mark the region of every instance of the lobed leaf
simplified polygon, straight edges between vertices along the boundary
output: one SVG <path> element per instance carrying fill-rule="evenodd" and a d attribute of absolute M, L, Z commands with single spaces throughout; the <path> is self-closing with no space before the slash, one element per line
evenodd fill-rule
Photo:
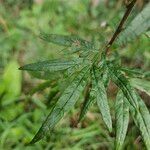
<path fill-rule="evenodd" d="M 40 140 L 47 134 L 51 131 L 58 122 L 64 115 L 64 113 L 66 113 L 70 111 L 74 106 L 84 88 L 86 83 L 84 82 L 85 74 L 86 76 L 90 68 L 85 67 L 74 80 L 71 85 L 69 85 L 67 89 L 66 89 L 62 95 L 56 103 L 54 107 L 50 113 L 41 127 L 35 136 L 30 143 L 31 144 L 32 144 Z"/>
<path fill-rule="evenodd" d="M 92 71 L 93 75 L 92 73 L 93 77 L 93 89 L 95 92 L 97 103 L 99 108 L 102 115 L 102 117 L 104 121 L 110 132 L 112 131 L 112 122 L 111 118 L 110 111 L 107 99 L 107 95 L 105 87 L 103 81 L 100 81 L 103 79 L 98 78 L 99 74 L 98 75 L 96 71 L 93 67 L 93 73 Z"/>
<path fill-rule="evenodd" d="M 148 110 L 146 106 L 139 96 L 137 94 L 133 88 L 130 85 L 128 81 L 124 76 L 119 70 L 116 70 L 114 66 L 109 64 L 108 66 L 110 74 L 111 74 L 111 78 L 122 91 L 124 95 L 127 99 L 128 101 L 128 105 L 132 116 L 136 125 L 139 129 L 140 130 L 145 144 L 148 149 L 150 146 L 150 115 Z"/>
<path fill-rule="evenodd" d="M 36 71 L 43 71 L 52 72 L 65 70 L 75 66 L 76 65 L 78 65 L 82 63 L 82 60 L 80 59 L 76 59 L 78 60 L 63 61 L 65 60 L 52 60 L 39 62 L 25 65 L 25 66 L 18 68 L 21 70 Z"/>
<path fill-rule="evenodd" d="M 150 1 L 145 7 L 133 20 L 126 29 L 122 32 L 121 33 L 118 39 L 117 38 L 117 43 L 121 45 L 124 45 L 129 42 L 133 40 L 143 33 L 149 30 L 150 28 Z"/>
<path fill-rule="evenodd" d="M 119 91 L 117 95 L 115 107 L 116 124 L 116 147 L 115 145 L 116 150 L 121 150 L 124 142 L 127 131 L 129 120 L 129 108 L 126 102 L 127 100 L 121 91 Z"/>

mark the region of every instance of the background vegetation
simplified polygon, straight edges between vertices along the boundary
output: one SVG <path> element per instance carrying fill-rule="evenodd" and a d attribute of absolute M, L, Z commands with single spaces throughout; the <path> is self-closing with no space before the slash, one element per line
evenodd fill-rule
<path fill-rule="evenodd" d="M 33 137 L 50 110 L 54 101 L 58 99 L 60 93 L 67 85 L 64 84 L 65 81 L 59 73 L 58 77 L 61 80 L 56 84 L 51 74 L 47 76 L 48 81 L 45 81 L 41 76 L 30 75 L 27 73 L 18 70 L 19 66 L 30 63 L 55 58 L 68 57 L 68 51 L 66 50 L 62 52 L 63 48 L 42 41 L 38 36 L 41 31 L 48 33 L 62 34 L 67 35 L 71 34 L 86 38 L 86 40 L 93 41 L 99 41 L 94 44 L 101 47 L 109 40 L 124 12 L 124 2 L 120 0 L 113 0 L 109 1 L 105 0 L 37 0 L 0 0 L 0 149 L 5 150 L 14 149 L 18 150 L 23 149 L 48 149 L 76 149 L 113 149 L 115 133 L 109 134 L 100 116 L 98 108 L 94 105 L 91 108 L 82 122 L 77 125 L 78 117 L 78 112 L 80 112 L 80 102 L 76 105 L 75 109 L 71 111 L 69 115 L 66 115 L 56 127 L 54 131 L 48 137 L 32 146 L 25 147 L 26 145 Z M 150 70 L 150 52 L 149 31 L 138 38 L 133 42 L 120 47 L 113 46 L 114 58 L 120 55 L 124 66 L 138 68 L 146 70 Z M 130 120 L 128 131 L 124 146 L 125 149 L 145 149 L 139 133 L 132 120 Z M 117 88 L 114 84 L 110 84 L 108 91 L 110 106 L 112 115 L 114 110 L 113 102 L 116 95 Z M 141 96 L 149 108 L 150 106 L 150 83 L 140 83 L 145 85 L 148 92 L 140 92 Z M 142 10 L 147 1 L 139 0 L 134 10 L 127 23 L 139 12 Z M 43 90 L 43 87 L 48 87 Z"/>

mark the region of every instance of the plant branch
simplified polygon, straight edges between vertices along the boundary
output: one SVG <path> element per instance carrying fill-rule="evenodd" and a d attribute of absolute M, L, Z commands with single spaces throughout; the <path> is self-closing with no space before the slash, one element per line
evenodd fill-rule
<path fill-rule="evenodd" d="M 108 53 L 110 48 L 120 33 L 123 29 L 123 27 L 126 21 L 129 16 L 129 15 L 131 12 L 137 0 L 133 0 L 126 6 L 126 10 L 123 17 L 120 22 L 117 28 L 112 37 L 106 46 L 105 53 L 107 54 Z"/>

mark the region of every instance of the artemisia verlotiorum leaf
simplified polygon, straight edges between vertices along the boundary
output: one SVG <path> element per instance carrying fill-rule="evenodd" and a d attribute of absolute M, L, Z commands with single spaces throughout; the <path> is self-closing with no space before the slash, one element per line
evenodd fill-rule
<path fill-rule="evenodd" d="M 71 74 L 72 79 L 75 75 L 75 77 L 71 83 L 70 81 L 67 88 L 63 91 L 61 96 L 54 104 L 52 108 L 50 113 L 37 133 L 33 139 L 30 143 L 30 145 L 42 139 L 46 135 L 50 133 L 51 131 L 64 115 L 64 114 L 69 112 L 74 106 L 83 91 L 85 91 L 83 106 L 81 108 L 81 112 L 79 117 L 79 121 L 81 121 L 85 115 L 92 103 L 96 101 L 99 109 L 101 113 L 102 118 L 107 127 L 110 132 L 112 131 L 112 121 L 109 108 L 106 90 L 109 84 L 110 79 L 118 86 L 119 90 L 116 100 L 115 111 L 116 125 L 115 123 L 116 131 L 116 142 L 115 146 L 116 150 L 121 150 L 126 136 L 129 119 L 129 111 L 136 125 L 140 131 L 144 142 L 148 150 L 150 147 L 150 114 L 145 104 L 138 94 L 134 88 L 138 89 L 147 93 L 150 94 L 149 88 L 149 82 L 140 78 L 149 79 L 150 73 L 148 72 L 144 73 L 143 71 L 121 67 L 120 66 L 118 61 L 107 60 L 106 55 L 102 53 L 100 61 L 99 57 L 101 53 L 97 50 L 95 55 L 95 53 L 88 53 L 95 50 L 93 43 L 87 41 L 77 36 L 66 36 L 62 35 L 50 34 L 41 33 L 40 38 L 46 41 L 62 46 L 66 47 L 70 47 L 74 52 L 80 51 L 84 52 L 88 51 L 89 52 L 82 55 L 84 57 L 79 56 L 78 58 L 70 60 L 63 60 L 61 59 L 45 61 L 26 65 L 20 68 L 21 70 L 25 70 L 29 71 L 39 78 L 46 79 L 50 79 L 51 74 L 54 73 L 57 77 L 57 72 L 63 74 L 65 71 Z M 118 40 L 118 43 L 123 44 L 133 39 L 138 36 L 145 31 L 150 27 L 150 15 L 149 11 L 150 3 L 148 3 L 146 7 L 142 11 L 121 34 Z M 40 86 L 31 93 L 33 93 L 37 90 L 39 90 L 47 87 L 50 82 L 48 81 Z M 54 91 L 54 96 L 58 91 L 58 89 Z M 128 80 L 127 76 L 130 77 Z"/>

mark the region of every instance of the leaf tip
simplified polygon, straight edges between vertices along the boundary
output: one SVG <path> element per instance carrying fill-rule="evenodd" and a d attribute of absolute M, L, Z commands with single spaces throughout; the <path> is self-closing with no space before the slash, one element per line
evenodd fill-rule
<path fill-rule="evenodd" d="M 28 145 L 32 145 L 36 143 L 42 139 L 44 137 L 39 137 L 39 136 L 38 132 L 33 138 L 27 145 L 30 146 Z"/>

